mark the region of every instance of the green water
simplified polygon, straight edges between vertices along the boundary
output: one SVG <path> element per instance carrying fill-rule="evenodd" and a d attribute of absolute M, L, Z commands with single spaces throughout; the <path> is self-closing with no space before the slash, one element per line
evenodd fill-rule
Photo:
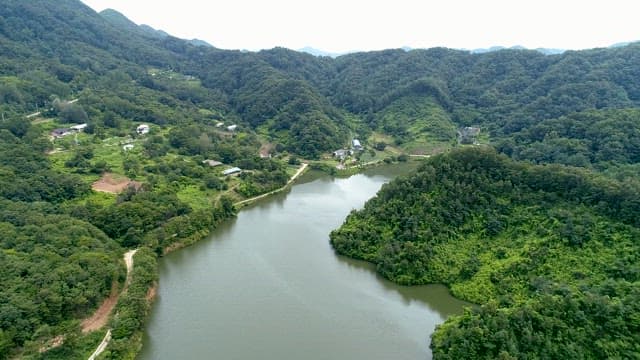
<path fill-rule="evenodd" d="M 157 298 L 148 324 L 140 359 L 310 359 L 386 359 L 430 359 L 429 338 L 435 327 L 451 314 L 461 313 L 464 303 L 451 297 L 443 286 L 402 287 L 379 278 L 368 264 L 336 256 L 328 241 L 328 232 L 338 227 L 352 209 L 361 207 L 385 183 L 404 169 L 397 167 L 384 167 L 345 179 L 336 179 L 316 174 L 307 174 L 288 193 L 278 194 L 242 210 L 236 219 L 221 226 L 209 238 L 193 246 L 170 254 L 160 262 L 160 281 Z"/>

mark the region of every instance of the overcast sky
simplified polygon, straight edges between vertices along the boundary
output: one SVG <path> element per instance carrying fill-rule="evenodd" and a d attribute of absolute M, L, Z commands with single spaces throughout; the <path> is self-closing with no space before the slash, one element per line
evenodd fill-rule
<path fill-rule="evenodd" d="M 387 0 L 319 0 L 313 1 L 295 0 L 221 0 L 217 1 L 195 0 L 166 1 L 152 0 L 81 0 L 99 12 L 107 7 L 117 10 L 138 24 L 147 24 L 181 38 L 200 38 L 219 48 L 256 50 L 281 46 L 293 49 L 309 46 L 326 51 L 339 52 L 403 47 L 424 48 L 439 46 L 469 49 L 520 45 L 530 48 L 544 47 L 549 48 L 578 49 L 609 46 L 615 43 L 640 40 L 640 21 L 638 21 L 637 0 L 568 1 L 564 0 L 437 0 Z"/>

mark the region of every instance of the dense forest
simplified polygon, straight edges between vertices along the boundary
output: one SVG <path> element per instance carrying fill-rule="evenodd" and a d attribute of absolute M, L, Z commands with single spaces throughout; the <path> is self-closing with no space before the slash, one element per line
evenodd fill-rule
<path fill-rule="evenodd" d="M 456 137 L 451 127 L 478 126 L 495 141 L 533 135 L 527 130 L 545 120 L 561 119 L 574 113 L 638 107 L 640 103 L 640 86 L 636 80 L 640 75 L 639 44 L 550 55 L 528 50 L 504 50 L 480 54 L 442 48 L 409 51 L 389 50 L 346 55 L 337 58 L 319 57 L 280 48 L 255 53 L 224 50 L 198 45 L 135 24 L 113 10 L 97 14 L 76 0 L 52 2 L 41 0 L 29 2 L 8 1 L 0 16 L 0 35 L 2 39 L 2 84 L 0 91 L 3 112 L 9 118 L 52 105 L 52 96 L 62 99 L 79 97 L 88 119 L 98 129 L 118 126 L 121 118 L 160 124 L 187 124 L 228 118 L 264 135 L 282 148 L 312 159 L 339 148 L 355 135 L 365 138 L 373 131 L 391 134 L 400 144 L 414 141 L 416 137 L 451 143 Z M 84 120 L 83 112 L 66 109 L 65 118 Z M 580 151 L 579 144 L 571 143 L 571 150 Z M 423 122 L 422 127 L 412 124 L 416 119 Z M 190 81 L 175 81 L 179 76 Z M 620 141 L 611 136 L 608 142 Z M 410 150 L 420 152 L 414 145 Z"/>
<path fill-rule="evenodd" d="M 352 212 L 343 225 L 331 234 L 331 242 L 338 253 L 373 262 L 384 276 L 402 284 L 445 283 L 455 296 L 483 305 L 445 323 L 434 335 L 432 343 L 434 357 L 448 359 L 471 358 L 632 358 L 637 356 L 640 344 L 640 327 L 637 321 L 640 311 L 637 300 L 640 293 L 640 224 L 637 219 L 640 208 L 640 183 L 636 180 L 617 181 L 580 169 L 555 165 L 543 166 L 513 161 L 489 148 L 475 147 L 456 150 L 430 159 L 415 174 L 395 180 L 386 186 L 360 211 Z"/>
<path fill-rule="evenodd" d="M 149 303 L 139 301 L 155 283 L 156 257 L 202 238 L 221 221 L 235 215 L 234 203 L 282 187 L 302 159 L 332 172 L 345 161 L 332 159 L 331 152 L 348 148 L 356 137 L 365 145 L 350 164 L 406 159 L 408 155 L 434 155 L 454 149 L 453 154 L 434 158 L 414 176 L 393 182 L 331 237 L 333 245 L 341 253 L 375 262 L 382 274 L 403 284 L 445 282 L 457 296 L 487 305 L 443 325 L 433 339 L 435 357 L 536 357 L 630 357 L 638 352 L 637 308 L 632 300 L 637 297 L 637 177 L 639 173 L 640 42 L 617 48 L 569 51 L 551 56 L 528 50 L 504 50 L 480 54 L 442 48 L 405 51 L 400 49 L 351 54 L 332 59 L 279 48 L 257 52 L 222 50 L 197 40 L 183 40 L 147 26 L 139 26 L 111 9 L 98 14 L 77 0 L 4 0 L 0 9 L 0 246 L 0 358 L 86 358 L 104 333 L 82 335 L 80 325 L 112 291 L 123 288 L 125 275 L 122 253 L 140 247 L 130 296 L 120 301 L 109 327 L 114 330 L 114 344 L 104 356 L 108 358 L 134 357 Z M 97 192 L 95 183 L 113 181 L 130 184 L 114 193 Z M 480 130 L 469 151 L 459 135 L 466 127 Z M 562 334 L 566 339 L 547 347 L 551 334 Z M 224 176 L 223 169 L 242 168 L 238 176 Z M 598 315 L 611 321 L 609 327 L 598 327 Z"/>

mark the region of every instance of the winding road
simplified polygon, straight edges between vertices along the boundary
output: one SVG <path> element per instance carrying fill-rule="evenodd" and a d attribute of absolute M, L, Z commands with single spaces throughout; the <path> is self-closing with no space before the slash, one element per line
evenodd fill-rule
<path fill-rule="evenodd" d="M 108 303 L 108 309 L 102 309 L 104 305 L 91 317 L 91 324 L 95 324 L 99 325 L 98 328 L 90 330 L 96 330 L 106 324 L 109 315 L 117 302 L 117 296 L 116 301 L 110 304 L 108 299 L 105 303 Z M 125 283 L 121 295 L 126 292 L 131 281 L 133 266 L 133 257 L 138 250 L 138 249 L 128 251 L 124 255 L 124 259 L 127 272 Z M 103 339 L 94 352 L 87 360 L 94 360 L 105 350 L 111 339 L 111 329 L 108 329 Z M 82 331 L 85 331 L 84 327 Z"/>

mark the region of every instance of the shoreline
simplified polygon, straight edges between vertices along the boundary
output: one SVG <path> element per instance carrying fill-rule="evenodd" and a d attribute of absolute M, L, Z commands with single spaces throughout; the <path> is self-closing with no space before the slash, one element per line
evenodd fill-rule
<path fill-rule="evenodd" d="M 170 314 L 174 311 L 169 310 L 168 315 L 163 306 L 161 306 L 163 309 L 153 309 L 154 313 L 148 317 L 148 323 L 144 328 L 145 333 L 144 337 L 146 340 L 144 346 L 140 350 L 140 355 L 151 358 L 156 356 L 152 354 L 161 355 L 158 351 L 161 351 L 153 343 L 158 341 L 165 334 L 157 333 L 156 327 L 165 327 L 165 321 L 171 321 L 170 319 L 176 316 L 182 316 L 178 314 Z M 255 212 L 259 208 L 270 207 L 274 204 L 279 203 L 285 198 L 290 198 L 294 195 L 298 195 L 299 191 L 295 191 L 287 192 L 268 201 L 257 204 L 259 205 L 248 206 L 244 208 L 251 213 Z M 296 185 L 302 185 L 306 189 L 310 182 L 324 182 L 329 181 L 333 182 L 335 180 L 326 180 L 331 179 L 335 177 L 328 174 L 319 172 L 317 173 L 313 172 L 302 178 Z M 395 177 L 397 174 L 396 166 L 387 167 L 383 166 L 384 170 L 374 170 L 367 177 L 388 176 Z M 229 232 L 229 227 L 225 227 L 223 232 L 217 231 L 213 231 L 211 235 L 207 237 L 206 242 L 202 244 L 198 244 L 198 249 L 209 249 L 208 244 L 213 241 L 215 243 L 217 238 L 219 238 L 221 234 Z M 386 281 L 379 277 L 379 273 L 375 269 L 375 265 L 369 262 L 363 261 L 359 261 L 357 267 L 367 267 L 373 276 L 378 278 L 377 281 Z M 434 284 L 439 286 L 439 293 L 445 294 L 452 297 L 451 288 L 445 284 Z M 164 294 L 172 298 L 176 296 L 172 284 L 174 283 L 174 279 L 163 286 L 167 287 L 164 292 L 170 291 L 170 294 Z M 408 163 L 410 164 L 401 163 L 402 169 L 409 171 L 414 168 L 414 164 Z M 190 257 L 184 258 L 184 255 L 178 254 L 178 258 L 174 258 L 168 263 L 173 263 L 173 260 L 178 259 L 186 260 L 185 264 L 190 263 L 189 258 Z M 227 224 L 232 226 L 236 226 L 241 223 L 246 225 L 248 223 L 240 221 L 237 225 L 234 220 Z M 196 251 L 191 255 L 200 253 L 200 250 L 192 249 L 188 251 Z M 405 287 L 396 282 L 392 283 L 401 287 Z M 364 178 L 364 176 L 356 176 L 353 178 Z M 247 216 L 244 216 L 239 218 L 246 220 Z M 187 309 L 183 315 L 189 312 L 187 306 Z M 335 181 L 343 181 L 336 178 Z M 249 221 L 250 225 L 254 221 Z M 166 302 L 166 299 L 160 302 Z M 161 313 L 156 312 L 162 310 Z"/>
<path fill-rule="evenodd" d="M 275 190 L 243 200 L 233 203 L 234 207 L 238 210 L 251 204 L 259 200 L 283 191 L 292 186 L 296 179 L 306 172 L 310 168 L 309 164 L 305 162 L 300 167 L 290 178 L 284 186 Z M 162 256 L 166 255 L 189 246 L 201 240 L 210 235 L 211 231 L 199 232 L 190 237 L 186 238 L 181 241 L 175 242 L 163 249 Z"/>
<path fill-rule="evenodd" d="M 239 201 L 233 204 L 237 209 L 239 209 L 261 199 L 280 192 L 285 190 L 290 187 L 297 178 L 304 173 L 309 166 L 309 164 L 305 162 L 300 167 L 296 172 L 287 182 L 284 186 L 275 190 L 247 199 Z"/>
<path fill-rule="evenodd" d="M 281 192 L 291 187 L 298 178 L 310 169 L 316 168 L 307 162 L 304 162 L 296 172 L 291 177 L 283 187 L 268 192 L 251 198 L 239 201 L 233 204 L 237 211 L 257 201 Z M 172 244 L 163 250 L 160 257 L 189 246 L 205 238 L 211 234 L 211 230 L 206 232 L 199 232 L 193 236 Z M 334 176 L 345 177 L 352 176 L 373 167 L 382 166 L 388 164 L 383 161 L 377 161 L 346 169 L 344 174 L 333 174 Z M 143 337 L 141 333 L 131 337 L 132 342 L 130 350 L 135 351 L 129 355 L 133 355 L 132 360 L 141 350 L 143 345 L 142 342 Z M 159 284 L 156 282 L 153 286 L 147 289 L 146 300 L 151 308 L 157 297 L 157 291 Z M 149 318 L 149 312 L 145 317 L 144 322 Z"/>

